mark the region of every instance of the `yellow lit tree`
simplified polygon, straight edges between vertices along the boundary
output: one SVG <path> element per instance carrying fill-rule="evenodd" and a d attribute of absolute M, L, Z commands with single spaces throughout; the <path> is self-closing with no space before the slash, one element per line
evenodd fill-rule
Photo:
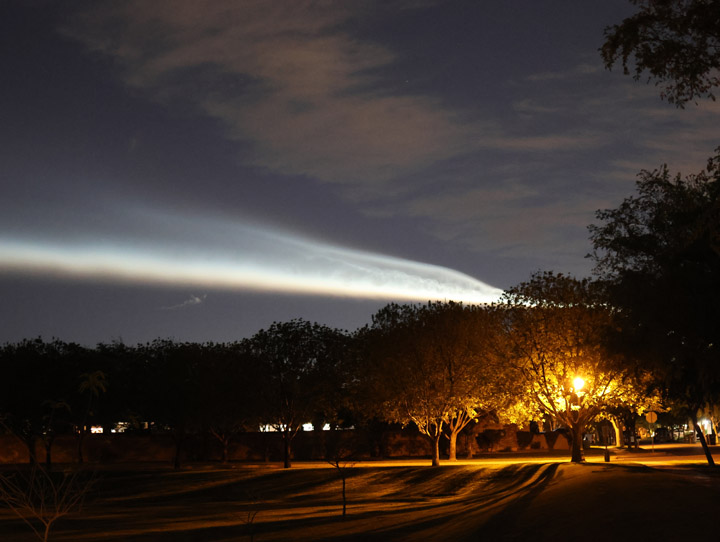
<path fill-rule="evenodd" d="M 615 356 L 611 355 L 605 346 L 608 331 L 612 324 L 612 315 L 593 283 L 587 280 L 578 280 L 569 276 L 547 272 L 533 275 L 530 280 L 511 289 L 504 296 L 506 343 L 510 360 L 522 376 L 525 392 L 541 412 L 553 418 L 559 426 L 566 427 L 570 435 L 573 462 L 584 462 L 582 439 L 588 425 L 602 413 L 613 406 L 626 403 L 634 387 L 634 380 Z"/>
<path fill-rule="evenodd" d="M 486 307 L 437 302 L 424 305 L 388 305 L 373 316 L 373 325 L 360 333 L 365 347 L 362 375 L 363 395 L 368 397 L 375 414 L 391 422 L 415 425 L 432 443 L 432 464 L 439 465 L 439 444 L 443 435 L 449 439 L 449 460 L 455 460 L 457 435 L 481 412 L 498 411 L 510 403 L 513 393 L 499 382 L 515 382 L 514 378 L 505 378 L 503 371 L 510 370 L 506 365 L 498 366 L 498 359 L 493 352 L 494 336 L 498 331 L 496 314 Z"/>

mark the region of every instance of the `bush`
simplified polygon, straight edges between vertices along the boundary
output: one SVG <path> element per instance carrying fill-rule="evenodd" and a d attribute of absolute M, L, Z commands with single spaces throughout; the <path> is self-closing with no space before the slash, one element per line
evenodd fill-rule
<path fill-rule="evenodd" d="M 486 429 L 477 435 L 476 439 L 479 449 L 486 451 L 492 451 L 495 447 L 505 435 L 505 430 L 501 429 Z"/>
<path fill-rule="evenodd" d="M 529 431 L 517 431 L 516 436 L 518 447 L 521 451 L 525 449 L 531 445 L 533 438 L 533 434 Z"/>

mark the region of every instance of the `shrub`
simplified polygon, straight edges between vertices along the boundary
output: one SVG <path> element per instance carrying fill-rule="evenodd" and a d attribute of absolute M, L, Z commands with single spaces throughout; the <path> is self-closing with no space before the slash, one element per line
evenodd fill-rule
<path fill-rule="evenodd" d="M 486 451 L 492 451 L 495 447 L 505 435 L 505 430 L 501 429 L 486 429 L 478 434 L 476 438 L 477 443 L 480 449 Z"/>
<path fill-rule="evenodd" d="M 533 438 L 533 434 L 529 431 L 517 431 L 516 436 L 518 447 L 521 451 L 525 449 L 532 443 Z"/>

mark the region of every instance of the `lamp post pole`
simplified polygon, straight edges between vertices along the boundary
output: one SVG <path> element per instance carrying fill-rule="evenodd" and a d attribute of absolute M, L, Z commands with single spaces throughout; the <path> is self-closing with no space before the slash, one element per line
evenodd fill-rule
<path fill-rule="evenodd" d="M 651 441 L 651 445 L 652 453 L 654 453 L 654 434 L 653 430 L 654 424 L 657 420 L 657 413 L 652 411 L 646 412 L 645 418 L 649 425 L 650 431 Z"/>

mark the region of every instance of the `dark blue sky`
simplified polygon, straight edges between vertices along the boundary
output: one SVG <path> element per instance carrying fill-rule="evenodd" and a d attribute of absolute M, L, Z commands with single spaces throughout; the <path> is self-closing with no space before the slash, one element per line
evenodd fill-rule
<path fill-rule="evenodd" d="M 0 297 L 0 342 L 41 335 L 91 344 L 121 338 L 130 344 L 159 337 L 198 341 L 240 339 L 275 321 L 298 317 L 352 330 L 388 301 L 455 299 L 470 302 L 491 298 L 540 269 L 589 274 L 587 226 L 598 208 L 614 207 L 633 191 L 636 172 L 667 163 L 673 171 L 698 172 L 713 151 L 720 110 L 714 102 L 679 110 L 659 100 L 655 87 L 603 69 L 598 52 L 605 27 L 633 13 L 630 1 L 533 1 L 314 2 L 287 1 L 8 1 L 0 6 L 0 120 Z"/>

